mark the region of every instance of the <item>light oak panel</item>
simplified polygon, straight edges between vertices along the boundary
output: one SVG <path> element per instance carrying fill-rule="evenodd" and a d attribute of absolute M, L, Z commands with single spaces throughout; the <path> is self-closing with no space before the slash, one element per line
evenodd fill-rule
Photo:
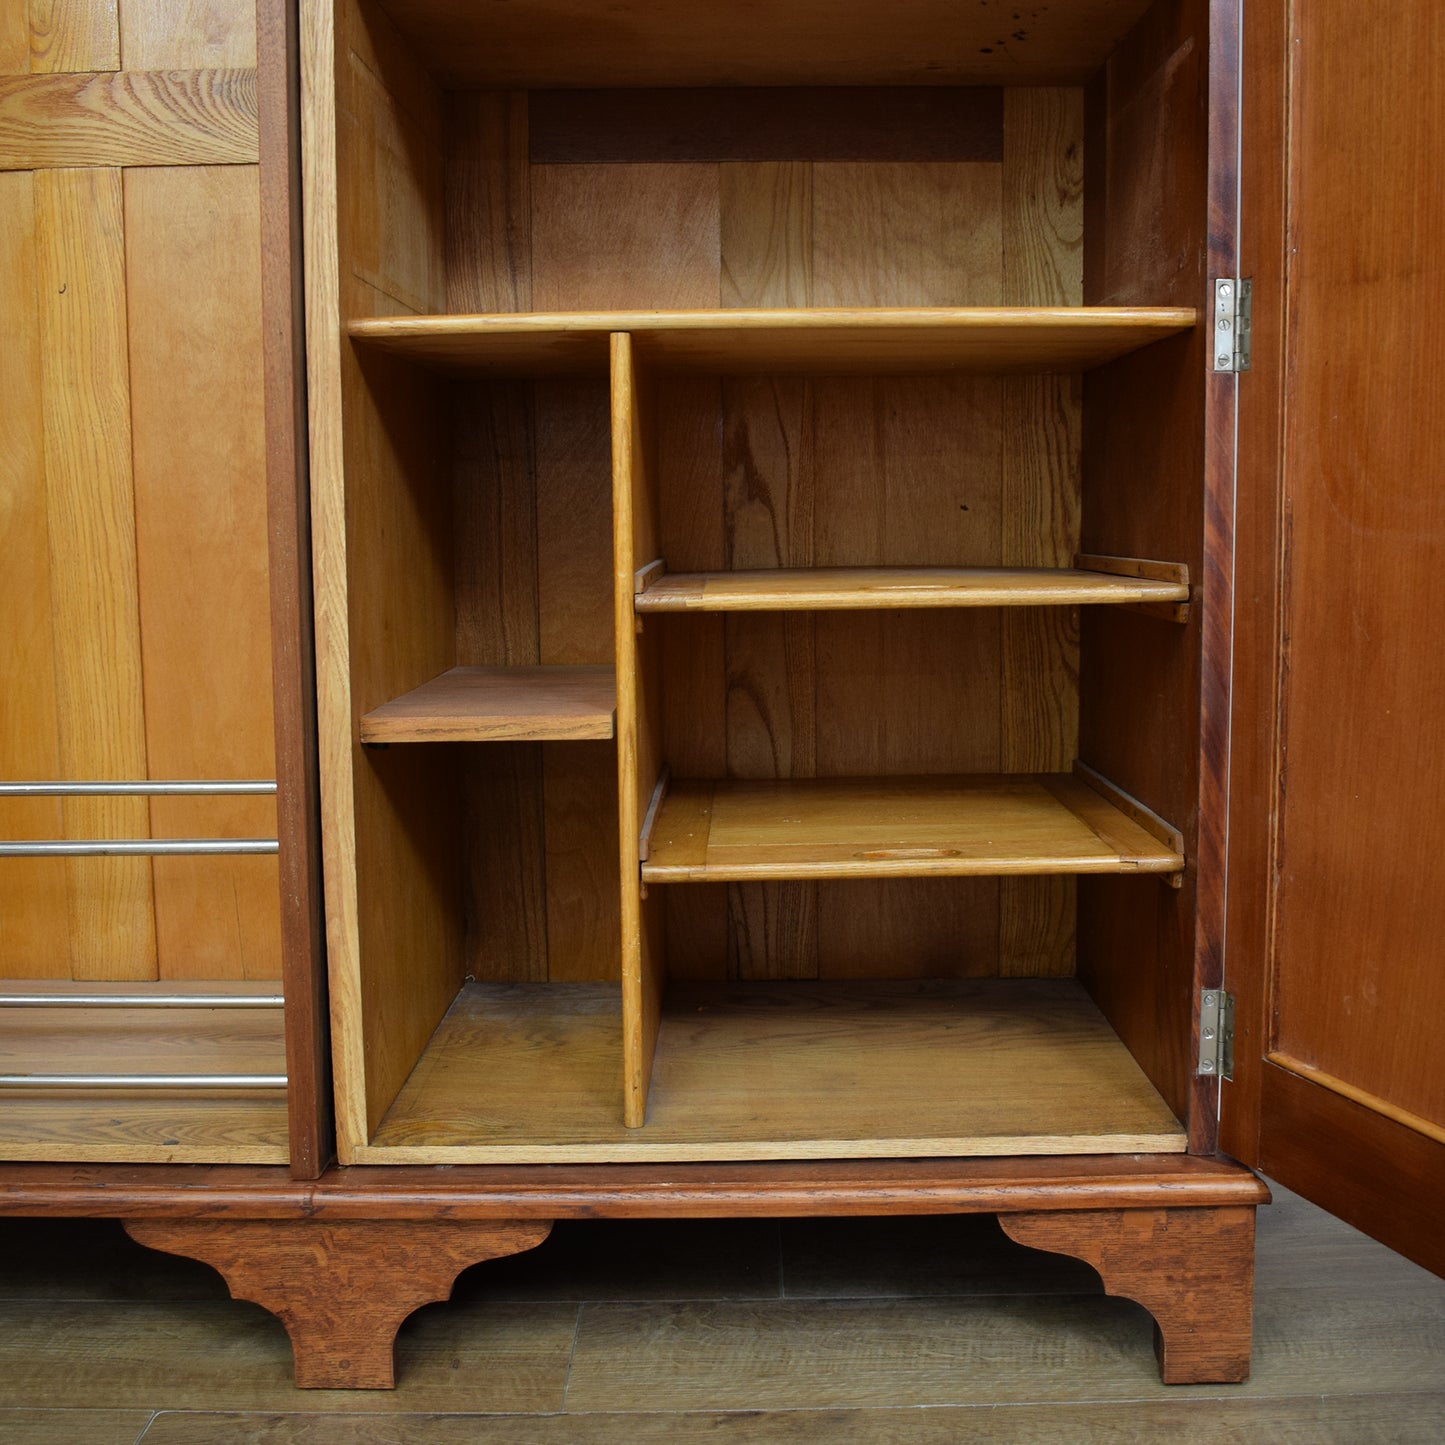
<path fill-rule="evenodd" d="M 120 31 L 117 5 L 86 0 L 29 0 L 30 56 L 29 69 L 35 73 L 50 73 L 119 70 L 121 63 Z"/>
<path fill-rule="evenodd" d="M 162 167 L 125 174 L 126 262 L 137 550 L 147 755 L 152 775 L 164 778 L 270 778 L 275 776 L 265 496 L 255 483 L 264 466 L 263 398 L 252 380 L 261 372 L 259 211 L 256 171 L 226 167 Z M 276 860 L 263 858 L 173 858 L 153 862 L 159 966 L 161 977 L 272 978 L 281 975 L 279 891 Z M 150 800 L 150 816 L 157 836 L 276 836 L 274 799 Z"/>
<path fill-rule="evenodd" d="M 50 526 L 52 616 L 63 777 L 128 779 L 148 776 L 138 610 L 121 173 L 114 170 L 52 170 L 36 175 L 35 186 L 47 502 Z M 152 978 L 157 967 L 150 860 L 94 858 L 67 862 L 72 977 Z M 63 806 L 66 834 L 73 837 L 146 837 L 150 829 L 145 799 L 68 799 Z"/>
<path fill-rule="evenodd" d="M 813 166 L 813 301 L 820 307 L 877 306 L 990 306 L 1002 303 L 1001 167 L 987 163 L 826 162 Z"/>
<path fill-rule="evenodd" d="M 810 307 L 813 303 L 813 166 L 804 160 L 721 164 L 720 169 L 720 300 L 723 307 Z"/>
<path fill-rule="evenodd" d="M 209 69 L 179 73 L 132 70 L 116 73 L 45 76 L 0 76 L 0 169 L 27 169 L 62 166 L 165 166 L 257 163 L 258 149 L 255 72 L 249 69 Z"/>
<path fill-rule="evenodd" d="M 122 55 L 127 70 L 179 70 L 209 67 L 247 67 L 256 65 L 256 15 L 251 6 L 234 4 L 234 0 L 119 0 Z"/>
<path fill-rule="evenodd" d="M 0 0 L 0 74 L 17 74 L 29 70 L 29 0 Z"/>
<path fill-rule="evenodd" d="M 0 768 L 8 777 L 44 779 L 62 775 L 52 632 L 52 605 L 43 420 L 33 177 L 28 173 L 0 174 L 0 330 L 7 339 L 0 352 L 0 494 L 0 614 L 8 620 L 0 632 L 0 673 L 9 681 L 0 720 Z M 70 976 L 65 861 L 15 858 L 0 868 L 0 975 L 37 978 Z M 63 806 L 59 798 L 0 800 L 0 838 L 57 838 L 64 835 Z"/>
<path fill-rule="evenodd" d="M 676 986 L 664 1003 L 647 1127 L 629 1132 L 607 1115 L 619 1025 L 610 990 L 467 987 L 367 1153 L 371 1162 L 608 1161 L 872 1157 L 1184 1151 L 1183 1132 L 1078 986 L 1066 981 L 934 981 L 893 983 L 815 983 Z"/>

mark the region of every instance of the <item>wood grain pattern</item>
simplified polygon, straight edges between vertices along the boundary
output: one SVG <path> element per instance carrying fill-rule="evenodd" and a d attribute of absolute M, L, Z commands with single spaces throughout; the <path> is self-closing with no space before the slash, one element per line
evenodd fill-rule
<path fill-rule="evenodd" d="M 311 447 L 318 652 L 318 700 L 333 1034 L 338 1085 L 338 1151 L 344 1158 L 378 1120 L 455 993 L 462 970 L 461 879 L 454 776 L 423 749 L 363 757 L 353 740 L 358 715 L 455 664 L 455 583 L 449 553 L 450 504 L 438 450 L 444 414 L 441 397 L 409 369 L 368 358 L 365 366 L 340 344 L 341 316 L 443 302 L 441 99 L 379 10 L 344 8 L 307 32 L 302 74 L 313 100 L 304 117 L 304 144 L 323 169 L 308 173 L 308 339 L 322 348 L 308 382 L 315 418 Z M 343 178 L 339 212 L 330 158 Z M 348 589 L 348 575 L 367 579 L 367 589 Z"/>
<path fill-rule="evenodd" d="M 120 29 L 124 62 L 128 70 L 178 70 L 219 66 L 244 67 L 257 64 L 257 13 L 247 6 L 236 6 L 225 0 L 122 0 L 120 7 Z"/>
<path fill-rule="evenodd" d="M 61 166 L 146 166 L 254 164 L 258 159 L 255 71 L 247 68 L 152 72 L 133 68 L 124 72 L 43 76 L 0 76 L 0 169 L 32 169 Z"/>
<path fill-rule="evenodd" d="M 615 1112 L 617 1013 L 607 989 L 467 989 L 367 1153 L 367 1162 L 541 1163 L 771 1159 L 827 1159 L 1183 1151 L 1184 1134 L 1076 984 L 1067 980 L 675 984 L 663 1005 L 646 1127 L 627 1129 Z M 492 1098 L 486 1079 L 504 1080 Z"/>
<path fill-rule="evenodd" d="M 985 775 L 967 778 L 825 779 L 749 783 L 673 781 L 659 810 L 642 876 L 649 883 L 775 879 L 1141 871 L 1173 873 L 1184 866 L 1177 849 L 1160 843 L 1091 788 L 1063 775 L 997 777 Z"/>
<path fill-rule="evenodd" d="M 468 1223 L 439 1221 L 420 1226 L 398 1222 L 336 1223 L 179 1219 L 128 1222 L 130 1236 L 149 1247 L 204 1260 L 222 1273 L 235 1298 L 252 1300 L 280 1317 L 292 1342 L 297 1387 L 387 1389 L 394 1387 L 394 1340 L 403 1320 L 421 1305 L 448 1298 L 456 1276 L 470 1264 L 535 1247 L 545 1239 L 551 1224 L 531 1222 Z"/>
<path fill-rule="evenodd" d="M 36 73 L 50 73 L 119 70 L 121 63 L 121 42 L 117 4 L 112 0 L 103 0 L 98 4 L 85 0 L 29 0 L 30 52 L 29 70 Z"/>
<path fill-rule="evenodd" d="M 792 160 L 721 164 L 720 169 L 720 301 L 724 308 L 807 307 L 812 306 L 813 219 L 812 166 L 808 162 Z"/>
<path fill-rule="evenodd" d="M 203 1211 L 218 1217 L 364 1219 L 631 1217 L 694 1219 L 752 1215 L 780 1217 L 962 1213 L 1092 1208 L 1229 1207 L 1269 1203 L 1269 1189 L 1247 1169 L 1220 1157 L 1175 1154 L 973 1159 L 907 1159 L 678 1164 L 664 1166 L 498 1166 L 455 1171 L 397 1166 L 330 1169 L 315 1182 L 290 1179 L 281 1171 L 240 1167 L 140 1167 L 103 1172 L 77 1165 L 0 1165 L 0 1214 L 13 1216 L 175 1218 Z"/>
<path fill-rule="evenodd" d="M 1031 1213 L 1000 1215 L 1004 1232 L 1021 1244 L 1082 1257 L 1099 1271 L 1108 1293 L 1137 1300 L 1155 1317 L 1161 1376 L 1165 1384 L 1235 1383 L 1249 1378 L 1254 1264 L 1254 1209 Z"/>
<path fill-rule="evenodd" d="M 274 777 L 266 497 L 254 480 L 264 469 L 264 400 L 253 380 L 263 368 L 260 317 L 260 233 L 256 171 L 230 168 L 164 167 L 125 173 L 126 262 L 136 543 L 145 703 L 146 753 L 152 775 L 167 778 Z M 162 977 L 275 978 L 281 973 L 278 875 L 272 859 L 157 859 L 153 865 L 159 971 Z M 156 836 L 276 836 L 276 807 L 271 799 L 152 799 L 149 816 Z M 184 250 L 174 243 L 178 228 L 188 237 Z"/>
<path fill-rule="evenodd" d="M 532 304 L 540 311 L 560 309 L 686 309 L 718 306 L 719 185 L 717 167 L 702 165 L 537 166 L 532 172 Z M 608 325 L 608 332 L 630 329 Z"/>
<path fill-rule="evenodd" d="M 6 705 L 0 712 L 0 767 L 7 777 L 53 778 L 61 776 L 52 615 L 39 326 L 34 187 L 30 173 L 0 174 L 0 328 L 10 340 L 0 351 L 0 394 L 8 399 L 0 411 L 0 551 L 7 561 L 0 573 L 0 611 L 9 621 L 0 632 L 0 676 L 24 682 L 7 688 Z M 69 978 L 70 968 L 66 888 L 67 864 L 62 860 L 12 860 L 0 873 L 0 975 Z M 63 804 L 58 798 L 0 802 L 0 837 L 13 838 L 63 837 Z"/>
<path fill-rule="evenodd" d="M 615 676 L 611 666 L 454 668 L 361 717 L 362 743 L 423 742 L 527 741 L 612 738 L 615 730 Z"/>
<path fill-rule="evenodd" d="M 1093 72 L 1146 8 L 1146 0 L 1094 0 L 1011 18 L 992 6 L 957 7 L 942 0 L 900 0 L 884 15 L 866 0 L 812 0 L 750 16 L 748 25 L 688 0 L 621 0 L 603 22 L 581 1 L 507 5 L 478 25 L 474 9 L 458 0 L 415 0 L 408 8 L 408 29 L 429 65 L 457 89 L 480 83 L 545 87 L 638 86 L 1037 84 L 1078 83 Z"/>
<path fill-rule="evenodd" d="M 1083 216 L 1083 99 L 1081 91 L 1029 88 L 1005 92 L 1003 176 L 1003 300 L 1010 304 L 1078 305 L 1082 300 Z M 1056 377 L 1023 377 L 1006 380 L 1003 389 L 1002 563 L 1065 566 L 1076 548 L 1080 523 L 1081 393 L 1077 381 Z M 1051 612 L 1011 614 L 1001 619 L 1002 659 L 1001 765 L 1005 771 L 1066 770 L 1078 753 L 1078 632 L 1076 615 Z M 1071 878 L 1001 881 L 999 968 L 1004 975 L 1069 975 L 1074 971 L 1076 888 Z"/>
<path fill-rule="evenodd" d="M 1068 568 L 931 568 L 891 567 L 753 569 L 727 573 L 664 573 L 635 598 L 638 613 L 664 612 L 931 609 L 951 607 L 1039 607 L 1182 600 L 1188 597 L 1187 584 L 1120 578 Z"/>
<path fill-rule="evenodd" d="M 660 902 L 644 898 L 639 875 L 639 840 L 643 823 L 663 768 L 660 699 L 655 638 L 639 638 L 633 610 L 633 578 L 640 564 L 657 553 L 659 526 L 650 447 L 647 381 L 636 368 L 630 336 L 614 335 L 611 346 L 611 384 L 613 411 L 613 608 L 618 697 L 617 783 L 622 1005 L 623 1122 L 630 1128 L 640 1128 L 646 1119 L 665 975 Z"/>
<path fill-rule="evenodd" d="M 1084 301 L 1091 304 L 1141 298 L 1188 299 L 1204 294 L 1209 263 L 1206 231 L 1224 238 L 1232 227 L 1225 219 L 1210 232 L 1208 116 L 1229 102 L 1226 82 L 1207 112 L 1198 102 L 1210 84 L 1209 5 L 1200 0 L 1152 9 L 1087 92 Z M 1206 365 L 1203 337 L 1196 334 L 1122 361 L 1085 378 L 1082 553 L 1163 558 L 1187 564 L 1191 578 L 1203 577 L 1206 460 Z M 1203 631 L 1212 605 L 1209 598 L 1183 629 L 1124 612 L 1086 611 L 1080 620 L 1080 758 L 1185 831 L 1187 855 L 1199 866 L 1199 829 L 1207 805 L 1201 792 Z M 1218 1089 L 1196 1080 L 1191 1008 L 1202 982 L 1198 948 L 1202 877 L 1190 866 L 1181 889 L 1142 900 L 1137 890 L 1106 879 L 1079 883 L 1079 976 L 1174 1109 L 1191 1124 L 1191 1147 L 1208 1151 Z M 1209 545 L 1227 556 L 1230 544 L 1218 536 Z"/>
<path fill-rule="evenodd" d="M 18 74 L 29 70 L 29 0 L 0 0 L 0 74 Z"/>
<path fill-rule="evenodd" d="M 894 373 L 976 370 L 1002 373 L 1047 370 L 1071 371 L 1096 366 L 1194 327 L 1198 312 L 1189 308 L 968 308 L 941 303 L 924 311 L 901 306 L 865 309 L 822 307 L 807 312 L 739 309 L 719 311 L 534 313 L 525 315 L 368 317 L 350 322 L 347 333 L 370 348 L 390 350 L 442 369 L 516 377 L 605 370 L 605 337 L 624 330 L 635 335 L 641 357 L 661 367 L 727 374 L 780 371 Z M 571 299 L 573 293 L 549 299 L 539 270 L 533 293 L 538 307 Z M 621 284 L 640 287 L 630 268 L 653 258 L 645 252 L 628 256 Z M 849 212 L 840 202 L 835 221 L 846 236 Z M 942 284 L 950 282 L 950 263 L 944 258 Z M 881 268 L 889 258 L 875 253 L 873 262 Z M 661 304 L 655 289 L 643 299 Z M 880 279 L 879 287 L 900 284 Z"/>
<path fill-rule="evenodd" d="M 982 163 L 826 163 L 813 166 L 813 292 L 819 307 L 904 306 L 996 306 L 1002 302 L 1001 166 Z"/>
<path fill-rule="evenodd" d="M 1302 69 L 1292 94 L 1290 225 L 1301 246 L 1289 259 L 1288 368 L 1281 503 L 1288 519 L 1280 577 L 1284 591 L 1281 749 L 1287 758 L 1273 866 L 1277 873 L 1269 1046 L 1445 1128 L 1445 1085 L 1436 1061 L 1432 1022 L 1445 1015 L 1445 986 L 1429 961 L 1435 952 L 1434 902 L 1441 875 L 1431 847 L 1445 786 L 1432 744 L 1440 695 L 1429 637 L 1412 629 L 1388 650 L 1373 644 L 1379 625 L 1416 617 L 1441 545 L 1444 517 L 1437 494 L 1411 471 L 1431 448 L 1427 428 L 1404 422 L 1445 377 L 1445 346 L 1415 328 L 1415 285 L 1439 285 L 1445 271 L 1414 229 L 1418 218 L 1445 216 L 1445 189 L 1433 173 L 1384 165 L 1412 137 L 1445 137 L 1445 105 L 1434 95 L 1413 98 L 1397 117 L 1367 117 L 1328 100 L 1340 68 L 1332 46 L 1358 42 L 1365 72 L 1378 77 L 1415 62 L 1412 43 L 1435 43 L 1442 34 L 1438 17 L 1421 12 L 1400 35 L 1370 37 L 1336 5 L 1311 23 L 1293 22 Z M 1371 372 L 1371 392 L 1325 367 L 1308 340 L 1334 294 L 1351 351 L 1377 336 L 1396 349 Z M 1351 185 L 1371 204 L 1384 228 L 1368 282 L 1348 261 L 1362 234 L 1358 218 L 1331 215 Z M 1395 866 L 1401 838 L 1418 838 L 1425 850 L 1417 868 Z M 1376 385 L 1386 388 L 1401 410 L 1384 417 L 1368 403 Z M 1346 718 L 1327 700 L 1345 695 L 1358 699 Z M 1318 832 L 1330 812 L 1346 820 L 1343 829 Z"/>
<path fill-rule="evenodd" d="M 147 768 L 136 568 L 136 541 L 126 324 L 123 202 L 120 171 L 52 170 L 36 175 L 35 187 L 46 478 L 57 696 L 63 776 L 86 779 L 146 777 Z M 147 859 L 84 859 L 67 863 L 71 976 L 150 979 L 157 971 L 151 864 Z M 68 799 L 63 806 L 66 833 L 75 837 L 144 837 L 150 832 L 145 799 Z"/>
<path fill-rule="evenodd" d="M 538 658 L 545 665 L 598 665 L 613 669 L 612 521 L 608 398 L 604 390 L 593 382 L 557 381 L 535 387 Z M 616 866 L 617 757 L 613 746 L 596 743 L 550 746 L 542 751 L 549 974 L 562 980 L 619 978 L 619 906 Z M 617 736 L 622 737 L 620 699 Z"/>
<path fill-rule="evenodd" d="M 527 154 L 529 130 L 526 94 L 518 92 L 468 91 L 447 96 L 446 238 L 447 311 L 454 313 L 481 312 L 526 312 L 532 308 L 531 265 L 531 189 Z"/>

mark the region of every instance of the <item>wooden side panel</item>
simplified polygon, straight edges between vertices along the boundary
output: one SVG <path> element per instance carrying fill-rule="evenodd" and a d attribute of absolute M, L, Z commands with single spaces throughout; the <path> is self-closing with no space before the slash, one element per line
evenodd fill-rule
<path fill-rule="evenodd" d="M 1145 880 L 1089 880 L 1079 885 L 1079 971 L 1099 1005 L 1177 1115 L 1191 1124 L 1191 1148 L 1207 1148 L 1214 1107 L 1195 1084 L 1196 914 L 1203 898 L 1199 868 L 1202 724 L 1201 656 L 1209 606 L 1228 617 L 1228 596 L 1213 595 L 1182 629 L 1145 616 L 1088 608 L 1081 621 L 1080 758 L 1183 831 L 1189 867 L 1177 892 Z M 1171 0 L 1147 13 L 1087 93 L 1085 303 L 1204 303 L 1209 255 L 1210 7 L 1206 0 Z M 1202 328 L 1089 374 L 1085 379 L 1082 548 L 1085 552 L 1181 560 L 1195 579 L 1203 576 L 1206 445 L 1206 337 Z"/>
<path fill-rule="evenodd" d="M 147 753 L 153 775 L 166 778 L 271 778 L 275 768 L 270 709 L 255 706 L 269 692 L 271 672 L 265 493 L 255 482 L 264 470 L 263 398 L 250 382 L 261 368 L 259 199 L 255 169 L 177 167 L 129 171 L 125 181 L 130 370 Z M 181 978 L 280 977 L 279 879 L 274 858 L 161 858 L 154 863 L 159 976 Z M 275 836 L 276 810 L 273 799 L 151 800 L 151 821 L 157 836 Z M 189 238 L 183 253 L 173 245 L 177 230 Z"/>
<path fill-rule="evenodd" d="M 29 71 L 29 0 L 0 0 L 0 74 L 17 74 Z"/>
<path fill-rule="evenodd" d="M 1016 89 L 1004 94 L 1004 304 L 1076 306 L 1082 302 L 1083 224 L 1083 94 L 1078 90 Z M 1003 387 L 1003 565 L 1066 567 L 1078 549 L 1080 517 L 1080 386 L 1076 379 L 1060 377 L 1008 378 Z M 1010 772 L 1067 771 L 1078 754 L 1078 618 L 1073 609 L 1010 609 L 1002 618 L 1002 769 Z M 1001 880 L 999 970 L 1003 975 L 1068 975 L 1074 972 L 1076 889 L 1073 879 Z"/>
<path fill-rule="evenodd" d="M 334 1037 L 337 1043 L 338 1147 L 344 1160 L 378 1123 L 453 996 L 462 977 L 462 871 L 457 836 L 458 771 L 447 749 L 397 749 L 369 755 L 355 743 L 359 715 L 454 665 L 457 652 L 450 495 L 444 454 L 444 399 L 434 380 L 381 357 L 361 362 L 339 339 L 340 317 L 438 308 L 444 304 L 441 99 L 384 14 L 365 4 L 338 10 L 336 49 L 310 58 L 326 72 L 307 76 L 320 105 L 334 83 L 337 94 L 335 156 L 344 204 L 335 216 L 313 206 L 310 337 L 323 359 L 340 353 L 340 374 L 314 373 L 310 388 L 324 422 L 312 435 L 313 488 L 317 494 L 317 579 L 324 830 L 331 842 L 326 871 Z M 311 111 L 308 148 L 325 163 L 324 112 Z"/>
<path fill-rule="evenodd" d="M 0 572 L 0 613 L 8 622 L 0 631 L 0 675 L 7 679 L 5 707 L 0 710 L 0 757 L 13 776 L 42 779 L 61 776 L 60 746 L 52 633 L 52 590 L 45 471 L 35 223 L 34 179 L 29 172 L 0 173 L 0 332 L 8 339 L 0 351 L 0 443 L 0 554 L 7 560 Z M 60 860 L 13 860 L 0 869 L 0 972 L 16 976 L 69 978 L 66 887 L 67 864 Z M 0 800 L 0 836 L 8 838 L 63 837 L 63 805 L 59 799 Z"/>
<path fill-rule="evenodd" d="M 82 779 L 127 779 L 147 776 L 138 609 L 121 174 L 116 170 L 94 169 L 41 172 L 35 182 L 46 480 L 50 530 L 52 605 L 62 775 Z M 71 972 L 77 978 L 152 978 L 157 974 L 153 908 L 150 860 L 93 858 L 67 862 Z M 73 799 L 63 805 L 66 833 L 75 837 L 145 837 L 149 828 L 144 799 Z"/>

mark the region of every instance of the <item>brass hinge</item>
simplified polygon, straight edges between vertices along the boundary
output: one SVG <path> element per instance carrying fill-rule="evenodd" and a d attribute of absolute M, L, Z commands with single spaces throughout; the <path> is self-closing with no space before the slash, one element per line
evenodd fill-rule
<path fill-rule="evenodd" d="M 1247 278 L 1220 278 L 1214 282 L 1213 347 L 1213 371 L 1218 372 L 1247 372 L 1251 365 L 1252 280 Z"/>
<path fill-rule="evenodd" d="M 1201 992 L 1200 1009 L 1198 1075 L 1209 1077 L 1220 1077 L 1232 1081 L 1234 1064 L 1234 996 L 1220 989 L 1206 989 Z"/>

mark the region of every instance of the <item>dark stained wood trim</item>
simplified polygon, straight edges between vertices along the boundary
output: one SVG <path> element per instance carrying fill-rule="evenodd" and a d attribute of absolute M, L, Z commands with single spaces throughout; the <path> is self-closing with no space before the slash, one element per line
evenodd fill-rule
<path fill-rule="evenodd" d="M 1339 1217 L 1439 1275 L 1445 1276 L 1445 1232 L 1442 1228 L 1442 1202 L 1445 1198 L 1445 1148 L 1430 1138 L 1267 1061 L 1260 1066 L 1260 1095 L 1265 1125 L 1260 1138 L 1260 1165 L 1284 1185 L 1321 1204 Z"/>
<path fill-rule="evenodd" d="M 298 1179 L 316 1178 L 332 1157 L 331 1097 L 320 876 L 320 824 L 314 683 L 301 238 L 298 39 L 296 9 L 285 0 L 257 0 L 261 218 L 263 243 L 262 310 L 265 375 L 266 454 L 281 913 L 291 1167 Z"/>
<path fill-rule="evenodd" d="M 1253 1174 L 1229 1160 L 1185 1155 L 1128 1155 L 995 1160 L 918 1160 L 654 1166 L 628 1165 L 432 1168 L 368 1166 L 330 1169 L 313 1184 L 289 1178 L 284 1169 L 237 1166 L 0 1166 L 0 1215 L 147 1218 L 183 1218 L 198 1215 L 239 1218 L 435 1219 L 788 1217 L 1112 1209 L 1243 1207 L 1268 1202 L 1268 1191 Z"/>
<path fill-rule="evenodd" d="M 1238 1383 L 1249 1378 L 1251 1354 L 1255 1221 L 1252 1207 L 1196 1209 L 1142 1209 L 1072 1214 L 1066 1211 L 999 1216 L 1003 1230 L 1018 1243 L 1083 1259 L 1099 1272 L 1107 1294 L 1133 1299 L 1154 1316 L 1156 1351 L 1164 1384 Z"/>
<path fill-rule="evenodd" d="M 1204 525 L 1202 608 L 1199 821 L 1196 851 L 1195 985 L 1191 1010 L 1192 1036 L 1198 1038 L 1200 990 L 1222 986 L 1224 974 L 1230 711 L 1234 602 L 1236 375 L 1212 371 L 1212 348 L 1206 335 Z M 1237 273 L 1240 34 L 1240 0 L 1210 0 L 1208 218 L 1208 249 L 1202 305 L 1206 328 L 1212 327 L 1213 279 Z M 1191 1150 L 1211 1154 L 1218 1146 L 1219 1083 L 1215 1078 L 1195 1075 L 1188 1128 Z"/>
<path fill-rule="evenodd" d="M 1229 887 L 1224 984 L 1236 998 L 1235 1076 L 1221 1094 L 1221 1145 L 1237 1158 L 1258 1163 L 1264 1058 L 1270 1046 L 1267 1007 L 1272 955 L 1271 912 L 1275 834 L 1279 803 L 1281 730 L 1279 708 L 1282 578 L 1283 423 L 1286 404 L 1284 358 L 1287 247 L 1285 209 L 1289 91 L 1288 0 L 1256 0 L 1246 7 L 1243 46 L 1249 57 L 1242 99 L 1242 210 L 1239 271 L 1253 280 L 1252 368 L 1239 390 L 1238 513 L 1236 520 L 1235 623 L 1230 775 Z"/>
<path fill-rule="evenodd" d="M 790 161 L 957 161 L 1001 163 L 1003 152 L 1003 91 L 984 87 L 750 87 L 719 89 L 544 90 L 530 93 L 530 158 L 533 164 L 564 163 Z"/>
<path fill-rule="evenodd" d="M 296 1385 L 300 1388 L 393 1389 L 396 1333 L 406 1318 L 424 1304 L 448 1300 L 457 1274 L 471 1265 L 537 1247 L 550 1233 L 550 1221 L 342 1222 L 193 1218 L 132 1220 L 126 1226 L 133 1239 L 149 1248 L 202 1260 L 221 1272 L 234 1298 L 252 1301 L 278 1315 L 293 1345 Z"/>

